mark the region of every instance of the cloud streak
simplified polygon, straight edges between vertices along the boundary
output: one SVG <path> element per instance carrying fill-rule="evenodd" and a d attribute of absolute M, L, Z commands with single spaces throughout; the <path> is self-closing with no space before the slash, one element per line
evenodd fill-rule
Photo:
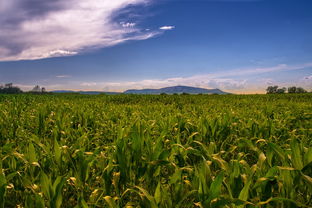
<path fill-rule="evenodd" d="M 307 68 L 312 67 L 312 62 L 310 63 L 306 63 L 297 65 L 293 65 L 281 64 L 271 67 L 266 67 L 250 68 L 240 69 L 236 69 L 229 71 L 225 71 L 213 74 L 216 76 L 221 77 L 229 77 L 229 76 L 233 77 L 240 76 L 244 76 L 258 74 L 268 73 L 272 72 L 285 71 L 297 70 Z"/>
<path fill-rule="evenodd" d="M 158 29 L 162 30 L 171 30 L 175 29 L 175 26 L 163 26 Z"/>
<path fill-rule="evenodd" d="M 58 78 L 70 78 L 72 76 L 68 75 L 58 75 L 54 77 Z"/>
<path fill-rule="evenodd" d="M 71 77 L 70 75 L 58 75 L 57 77 L 60 81 L 55 84 L 51 85 L 44 82 L 37 83 L 45 87 L 49 90 L 87 90 L 110 91 L 121 92 L 128 89 L 159 88 L 180 85 L 208 88 L 218 88 L 225 91 L 235 93 L 264 93 L 267 86 L 270 85 L 276 85 L 288 87 L 294 85 L 303 87 L 309 91 L 312 89 L 312 76 L 308 75 L 299 79 L 295 80 L 291 83 L 284 83 L 276 80 L 271 75 L 271 73 L 278 72 L 282 73 L 291 71 L 304 69 L 312 67 L 312 63 L 303 63 L 305 64 L 291 65 L 282 64 L 270 67 L 256 68 L 235 69 L 231 70 L 205 74 L 196 75 L 185 77 L 173 77 L 165 79 L 149 79 L 134 81 L 110 82 L 96 82 L 92 81 L 88 82 L 84 80 L 78 81 L 73 81 L 66 79 L 66 82 L 61 80 Z M 21 83 L 16 84 L 26 90 L 30 89 L 34 86 Z M 268 78 L 256 78 L 261 74 L 265 74 Z M 249 75 L 245 77 L 241 75 Z"/>
<path fill-rule="evenodd" d="M 128 89 L 158 88 L 179 85 L 183 85 L 207 88 L 219 88 L 223 90 L 227 90 L 230 92 L 240 92 L 244 91 L 249 92 L 259 92 L 263 91 L 266 86 L 273 83 L 273 79 L 263 80 L 258 80 L 259 83 L 254 83 L 254 81 L 250 81 L 250 75 L 257 75 L 267 73 L 289 71 L 294 70 L 298 70 L 306 68 L 312 67 L 312 63 L 304 63 L 306 64 L 294 65 L 290 65 L 282 64 L 272 67 L 254 68 L 236 69 L 228 71 L 223 71 L 214 73 L 197 75 L 186 77 L 174 77 L 166 79 L 149 79 L 137 81 L 119 82 L 101 82 L 89 84 L 83 83 L 79 86 L 86 87 L 92 87 L 92 89 L 98 89 L 110 91 L 122 91 Z M 311 76 L 309 76 L 304 78 L 310 82 Z M 248 78 L 242 78 L 242 75 L 248 75 Z"/>
<path fill-rule="evenodd" d="M 141 5 L 149 2 L 149 0 L 70 0 L 63 1 L 61 0 L 48 1 L 34 0 L 10 0 L 10 1 L 0 1 L 0 61 L 32 60 L 45 58 L 75 55 L 87 51 L 111 46 L 122 43 L 129 40 L 142 40 L 150 38 L 160 33 L 159 31 L 148 31 L 138 28 L 134 22 L 126 22 L 120 23 L 115 21 L 114 17 L 118 16 L 118 12 L 130 5 Z"/>
<path fill-rule="evenodd" d="M 312 80 L 312 75 L 311 76 L 307 76 L 303 78 L 306 80 Z"/>

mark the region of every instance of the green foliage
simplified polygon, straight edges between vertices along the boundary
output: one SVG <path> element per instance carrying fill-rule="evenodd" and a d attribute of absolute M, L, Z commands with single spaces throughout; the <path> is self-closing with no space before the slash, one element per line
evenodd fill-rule
<path fill-rule="evenodd" d="M 305 93 L 308 92 L 304 89 L 300 87 L 298 87 L 292 86 L 294 87 L 289 87 L 288 89 L 288 93 Z"/>
<path fill-rule="evenodd" d="M 281 88 L 278 88 L 278 86 L 269 86 L 268 88 L 267 86 L 266 92 L 267 90 L 267 94 L 282 94 L 286 92 L 286 88 L 285 87 Z"/>
<path fill-rule="evenodd" d="M 151 208 L 174 207 L 181 208 L 196 207 L 211 208 L 226 207 L 230 208 L 257 207 L 261 208 L 286 207 L 312 207 L 312 94 L 262 95 L 96 95 L 33 95 L 29 94 L 13 95 L 0 95 L 0 207 L 58 208 L 65 207 L 87 208 L 106 207 L 134 207 Z"/>
<path fill-rule="evenodd" d="M 286 92 L 286 88 L 285 87 L 281 88 L 278 88 L 278 86 L 268 86 L 266 90 L 267 94 L 282 94 Z M 291 86 L 293 87 L 288 87 L 287 92 L 291 94 L 296 93 L 307 93 L 307 91 L 301 87 Z"/>
<path fill-rule="evenodd" d="M 11 86 L 13 87 L 2 87 L 0 84 L 0 94 L 16 94 L 23 93 L 23 92 L 20 88 L 13 86 L 15 87 Z"/>

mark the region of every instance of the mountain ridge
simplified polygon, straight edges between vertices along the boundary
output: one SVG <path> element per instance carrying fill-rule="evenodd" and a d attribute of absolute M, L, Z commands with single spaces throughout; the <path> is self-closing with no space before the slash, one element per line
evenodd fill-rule
<path fill-rule="evenodd" d="M 230 94 L 228 93 L 216 88 L 217 89 L 208 89 L 195 87 L 178 85 L 179 86 L 166 87 L 158 89 L 140 89 L 142 90 L 132 89 L 124 91 L 124 94 L 160 94 L 164 93 L 169 94 L 180 94 L 184 93 L 193 94 Z"/>
<path fill-rule="evenodd" d="M 81 91 L 67 90 L 54 90 L 49 92 L 56 93 L 71 93 L 86 94 L 91 95 L 106 94 L 121 94 L 123 93 L 117 92 L 113 92 L 97 91 L 83 91 L 79 90 Z"/>
<path fill-rule="evenodd" d="M 57 93 L 70 93 L 89 94 L 95 94 L 93 95 L 105 93 L 106 94 L 165 94 L 180 94 L 184 93 L 191 94 L 231 94 L 226 92 L 225 92 L 217 88 L 213 89 L 200 88 L 196 87 L 179 85 L 175 86 L 167 87 L 156 89 L 130 89 L 123 92 L 115 92 L 95 91 L 81 91 L 61 90 L 55 90 L 50 92 Z"/>

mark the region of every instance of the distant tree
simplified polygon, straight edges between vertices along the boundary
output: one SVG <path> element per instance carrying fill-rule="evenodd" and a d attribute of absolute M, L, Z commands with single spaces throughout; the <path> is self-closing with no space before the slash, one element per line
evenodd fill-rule
<path fill-rule="evenodd" d="M 288 93 L 296 93 L 297 87 L 293 86 L 288 88 Z"/>
<path fill-rule="evenodd" d="M 307 91 L 301 87 L 297 87 L 293 86 L 294 87 L 289 87 L 288 89 L 288 93 L 306 93 Z"/>
<path fill-rule="evenodd" d="M 286 88 L 284 87 L 282 88 L 278 88 L 276 92 L 278 94 L 282 94 L 286 92 Z"/>
<path fill-rule="evenodd" d="M 182 95 L 189 95 L 189 93 L 183 92 Z"/>
<path fill-rule="evenodd" d="M 0 89 L 0 93 L 5 94 L 13 94 L 22 93 L 23 91 L 19 88 L 15 86 L 14 87 L 12 83 L 7 83 L 9 84 L 5 84 L 3 87 L 1 84 Z"/>
<path fill-rule="evenodd" d="M 277 86 L 269 86 L 266 90 L 268 95 L 269 94 L 282 94 L 286 92 L 286 88 L 285 87 L 281 88 L 280 88 Z"/>
<path fill-rule="evenodd" d="M 160 93 L 160 95 L 167 95 L 167 94 L 163 92 L 164 93 Z"/>
<path fill-rule="evenodd" d="M 278 87 L 279 86 L 268 86 L 266 90 L 267 94 L 272 94 L 277 93 Z"/>
<path fill-rule="evenodd" d="M 304 89 L 300 87 L 299 86 L 296 90 L 296 93 L 305 93 L 308 92 Z"/>
<path fill-rule="evenodd" d="M 5 88 L 12 88 L 13 87 L 13 83 L 7 83 L 6 85 L 5 83 Z"/>

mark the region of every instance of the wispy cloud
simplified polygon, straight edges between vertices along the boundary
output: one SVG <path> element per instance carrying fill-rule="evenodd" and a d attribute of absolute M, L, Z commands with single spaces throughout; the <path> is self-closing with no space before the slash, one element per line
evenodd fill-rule
<path fill-rule="evenodd" d="M 123 26 L 121 27 L 127 28 L 131 28 L 137 25 L 135 24 L 137 23 L 131 22 L 121 22 L 119 23 Z"/>
<path fill-rule="evenodd" d="M 220 72 L 215 74 L 216 75 L 220 77 L 239 76 L 251 75 L 256 74 L 260 74 L 272 72 L 285 71 L 296 70 L 312 67 L 312 61 L 311 63 L 307 63 L 295 65 L 280 64 L 272 67 L 263 67 L 249 68 L 235 69 L 233 70 Z"/>
<path fill-rule="evenodd" d="M 80 86 L 85 87 L 94 87 L 99 84 L 95 82 L 84 82 L 80 84 Z"/>
<path fill-rule="evenodd" d="M 254 81 L 250 81 L 249 79 L 251 75 L 257 75 L 266 73 L 269 74 L 272 72 L 280 72 L 294 70 L 298 70 L 310 67 L 312 67 L 312 63 L 304 63 L 306 64 L 295 65 L 291 65 L 281 64 L 276 66 L 270 67 L 255 68 L 235 69 L 227 71 L 222 71 L 214 73 L 197 75 L 186 77 L 174 77 L 166 79 L 153 79 L 130 82 L 100 82 L 93 86 L 100 87 L 105 90 L 114 91 L 120 91 L 132 88 L 136 89 L 149 88 L 158 88 L 171 86 L 178 85 L 185 85 L 198 87 L 211 88 L 219 88 L 223 90 L 227 90 L 231 92 L 243 92 L 241 91 L 250 92 L 260 92 L 264 90 L 267 86 L 276 82 L 272 79 L 259 80 L 258 83 L 254 83 Z M 249 78 L 242 78 L 244 74 L 249 76 Z"/>
<path fill-rule="evenodd" d="M 311 91 L 312 89 L 312 75 L 304 77 L 300 83 L 302 83 L 305 87 L 306 85 L 307 89 Z"/>
<path fill-rule="evenodd" d="M 68 80 L 59 84 L 49 85 L 41 84 L 49 90 L 61 89 L 80 90 L 123 91 L 129 89 L 158 88 L 179 85 L 183 85 L 207 88 L 218 88 L 229 92 L 238 93 L 264 93 L 267 86 L 270 85 L 276 85 L 288 87 L 289 85 L 295 85 L 303 87 L 311 91 L 312 83 L 312 76 L 303 77 L 290 83 L 284 83 L 278 82 L 275 78 L 271 76 L 273 72 L 283 73 L 289 71 L 298 70 L 312 67 L 312 63 L 304 63 L 306 64 L 290 65 L 283 64 L 270 67 L 236 69 L 225 71 L 221 71 L 213 73 L 202 74 L 184 77 L 173 77 L 165 79 L 147 79 L 135 81 L 109 82 L 98 82 L 72 81 Z M 256 78 L 261 74 L 265 74 L 268 78 Z M 60 79 L 69 75 L 59 75 Z M 25 85 L 18 85 L 27 89 Z"/>
<path fill-rule="evenodd" d="M 158 29 L 162 30 L 171 30 L 175 29 L 175 26 L 163 26 Z"/>
<path fill-rule="evenodd" d="M 70 78 L 72 76 L 68 75 L 57 75 L 56 78 Z"/>
<path fill-rule="evenodd" d="M 122 43 L 129 40 L 142 40 L 150 38 L 159 33 L 159 31 L 148 31 L 136 27 L 136 22 L 124 22 L 120 24 L 114 20 L 118 12 L 130 5 L 139 5 L 149 2 L 150 0 L 61 0 L 48 1 L 27 0 L 0 1 L 0 61 L 30 60 L 62 56 L 69 56 L 97 48 L 102 48 Z"/>
<path fill-rule="evenodd" d="M 305 80 L 312 80 L 312 75 L 304 77 Z"/>
<path fill-rule="evenodd" d="M 196 76 L 192 76 L 190 77 L 181 77 L 165 79 L 159 79 L 145 80 L 130 82 L 104 82 L 96 83 L 96 86 L 109 91 L 122 91 L 128 89 L 134 89 L 153 88 L 170 87 L 168 86 L 182 85 L 198 87 L 209 88 L 215 88 L 236 90 L 243 89 L 246 84 L 246 80 L 224 79 L 213 78 L 205 79 L 204 77 Z"/>

